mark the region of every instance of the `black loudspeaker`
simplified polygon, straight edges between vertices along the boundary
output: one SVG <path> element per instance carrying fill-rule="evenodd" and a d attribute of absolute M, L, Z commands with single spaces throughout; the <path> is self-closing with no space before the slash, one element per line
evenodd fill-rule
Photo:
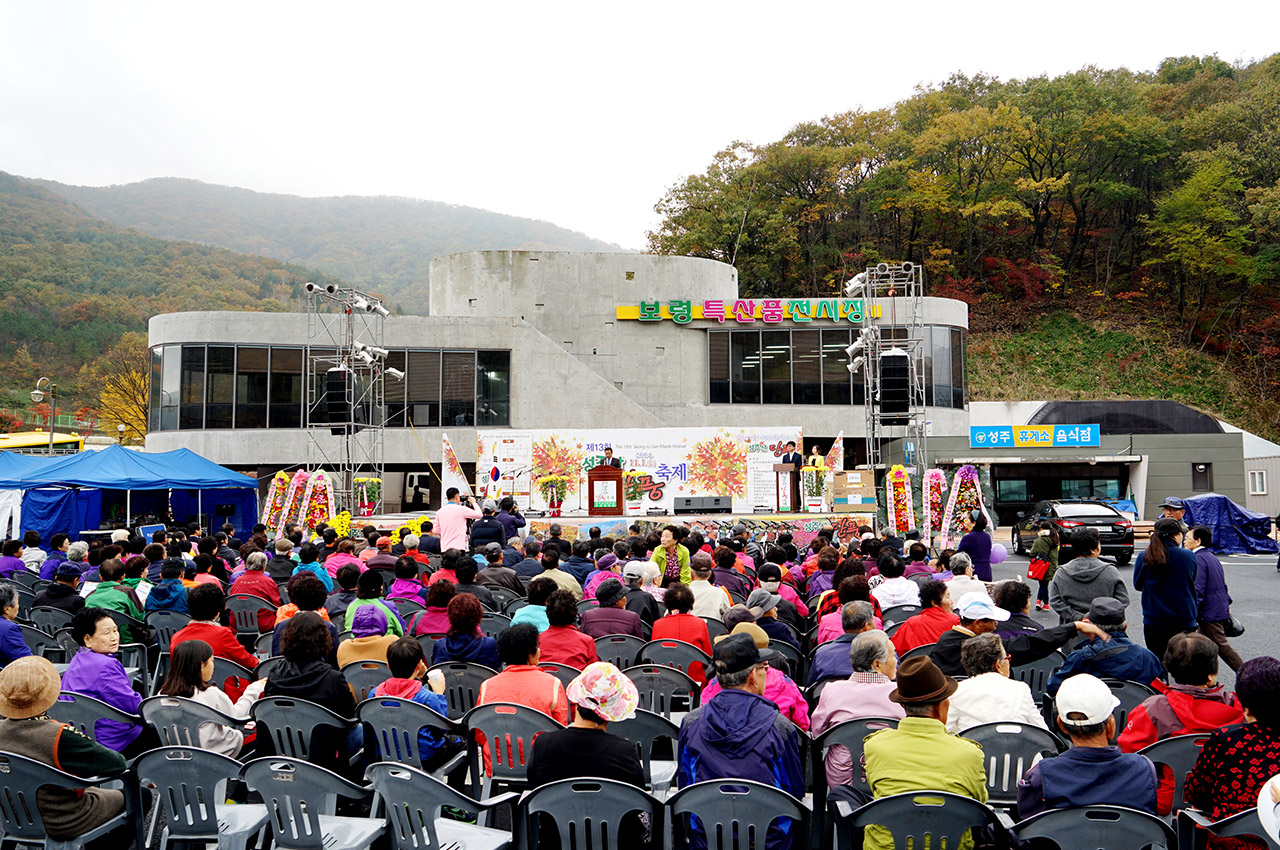
<path fill-rule="evenodd" d="M 880 371 L 879 404 L 881 415 L 881 423 L 885 425 L 907 425 L 911 398 L 911 363 L 909 355 L 900 349 L 891 349 L 882 353 L 880 357 Z"/>
<path fill-rule="evenodd" d="M 331 434 L 338 435 L 346 432 L 345 423 L 351 422 L 351 373 L 343 367 L 336 367 L 326 371 L 326 410 L 329 422 L 336 426 L 331 428 Z"/>

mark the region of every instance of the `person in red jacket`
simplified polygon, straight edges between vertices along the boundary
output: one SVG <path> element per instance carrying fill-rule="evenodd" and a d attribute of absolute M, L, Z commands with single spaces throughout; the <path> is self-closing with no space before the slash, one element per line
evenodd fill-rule
<path fill-rule="evenodd" d="M 229 588 L 228 595 L 250 595 L 266 600 L 276 607 L 281 606 L 281 598 L 278 585 L 265 571 L 268 559 L 264 552 L 253 552 L 246 558 L 246 570 Z M 275 610 L 264 610 L 258 612 L 258 628 L 261 633 L 273 632 L 276 620 Z"/>
<path fill-rule="evenodd" d="M 690 613 L 694 602 L 693 594 L 689 587 L 681 583 L 673 583 L 668 587 L 664 601 L 669 613 L 655 621 L 652 630 L 652 640 L 665 639 L 674 639 L 683 641 L 697 647 L 711 657 L 713 651 L 706 622 L 701 618 Z M 702 664 L 695 662 L 689 665 L 689 675 L 700 685 L 705 684 L 705 674 Z"/>
<path fill-rule="evenodd" d="M 540 661 L 562 663 L 581 671 L 588 665 L 597 661 L 598 657 L 594 640 L 580 631 L 576 625 L 578 618 L 577 603 L 572 593 L 564 590 L 557 590 L 551 594 L 546 603 L 546 614 L 550 626 L 540 635 Z"/>
<path fill-rule="evenodd" d="M 238 641 L 235 630 L 222 625 L 220 621 L 225 609 L 225 598 L 220 588 L 207 584 L 200 584 L 188 592 L 188 605 L 191 622 L 172 636 L 171 648 L 185 640 L 196 639 L 202 640 L 209 644 L 215 655 L 235 662 L 251 670 L 257 667 L 258 659 L 247 651 Z M 229 677 L 226 682 L 218 683 L 234 703 L 250 682 Z"/>
<path fill-rule="evenodd" d="M 930 580 L 920 588 L 921 611 L 910 617 L 896 630 L 891 639 L 899 657 L 914 648 L 936 642 L 941 635 L 960 623 L 959 617 L 952 611 L 953 605 L 948 586 L 945 582 Z"/>
<path fill-rule="evenodd" d="M 1126 726 L 1117 741 L 1122 752 L 1136 752 L 1160 740 L 1179 735 L 1217 731 L 1222 727 L 1243 722 L 1243 709 L 1236 695 L 1217 682 L 1219 663 L 1219 650 L 1213 640 L 1199 632 L 1176 634 L 1168 643 L 1163 660 L 1164 666 L 1175 682 L 1172 686 L 1155 679 L 1150 685 L 1161 692 L 1147 699 L 1129 714 Z M 1171 813 L 1176 780 L 1167 767 L 1158 764 L 1157 811 L 1164 816 Z"/>

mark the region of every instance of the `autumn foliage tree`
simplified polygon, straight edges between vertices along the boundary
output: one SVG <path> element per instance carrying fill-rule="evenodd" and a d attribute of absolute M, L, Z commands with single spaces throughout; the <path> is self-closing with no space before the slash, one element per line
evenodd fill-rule
<path fill-rule="evenodd" d="M 82 385 L 97 387 L 97 413 L 100 425 L 112 434 L 118 433 L 118 426 L 124 425 L 122 443 L 141 444 L 147 432 L 149 403 L 150 356 L 145 335 L 140 333 L 126 333 L 105 353 L 88 364 L 81 370 L 80 379 Z"/>

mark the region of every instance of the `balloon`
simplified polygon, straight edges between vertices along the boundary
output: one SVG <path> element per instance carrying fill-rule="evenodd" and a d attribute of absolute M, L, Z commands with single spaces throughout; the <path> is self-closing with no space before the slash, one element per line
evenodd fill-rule
<path fill-rule="evenodd" d="M 995 542 L 992 546 L 990 558 L 990 563 L 993 565 L 999 564 L 1006 560 L 1008 555 L 1008 551 L 1005 545 L 1001 543 Z"/>

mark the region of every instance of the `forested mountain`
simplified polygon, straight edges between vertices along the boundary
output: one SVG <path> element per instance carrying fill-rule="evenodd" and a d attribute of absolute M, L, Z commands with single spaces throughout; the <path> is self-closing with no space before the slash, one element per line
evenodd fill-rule
<path fill-rule="evenodd" d="M 36 183 L 0 172 L 0 363 L 0 389 L 29 388 L 37 375 L 52 376 L 73 399 L 78 390 L 85 390 L 83 401 L 95 401 L 93 387 L 77 387 L 78 372 L 110 349 L 125 332 L 145 332 L 147 319 L 156 314 L 182 310 L 229 310 L 282 311 L 301 308 L 304 282 L 332 280 L 313 271 L 269 259 L 201 245 L 157 239 L 92 218 L 67 200 Z"/>
<path fill-rule="evenodd" d="M 973 330 L 1005 334 L 1035 331 L 1049 313 L 1061 310 L 1154 334 L 1162 341 L 1214 354 L 1246 391 L 1272 403 L 1280 397 L 1280 60 L 1279 54 L 1241 67 L 1211 57 L 1171 57 L 1152 73 L 1087 68 L 1064 76 L 1005 81 L 958 75 L 888 108 L 840 113 L 799 125 L 777 142 L 729 144 L 702 174 L 691 175 L 671 189 L 656 206 L 664 221 L 650 236 L 651 251 L 710 257 L 736 264 L 744 295 L 833 294 L 853 273 L 882 260 L 922 262 L 929 292 L 969 301 Z M 1056 398 L 1062 389 L 1048 381 L 1023 398 Z M 1106 353 L 1094 350 L 1080 355 L 1079 367 L 1086 375 Z M 1178 397 L 1181 375 L 1169 374 L 1169 398 Z M 1034 337 L 1026 337 L 1022 357 L 1034 363 Z M 1108 391 L 1124 395 L 1125 381 L 1117 381 Z"/>
<path fill-rule="evenodd" d="M 616 251 L 619 247 L 543 222 L 467 207 L 396 197 L 339 197 L 311 198 L 263 193 L 183 179 L 164 178 L 117 186 L 83 187 L 40 181 L 46 188 L 70 200 L 95 217 L 160 238 L 198 242 L 314 268 L 381 295 L 405 313 L 427 313 L 429 263 L 435 256 L 462 251 L 505 249 Z"/>

